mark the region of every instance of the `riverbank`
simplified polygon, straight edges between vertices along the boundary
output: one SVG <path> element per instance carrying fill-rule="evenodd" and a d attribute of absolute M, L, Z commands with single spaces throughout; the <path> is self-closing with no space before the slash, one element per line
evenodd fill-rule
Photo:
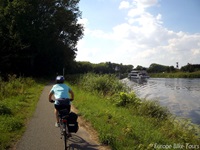
<path fill-rule="evenodd" d="M 100 142 L 109 145 L 113 149 L 127 150 L 128 149 L 152 149 L 159 148 L 156 146 L 180 144 L 186 148 L 186 144 L 194 145 L 199 147 L 200 140 L 197 136 L 193 126 L 188 127 L 185 123 L 180 123 L 174 120 L 172 116 L 166 108 L 161 107 L 158 103 L 142 100 L 136 97 L 135 93 L 130 93 L 130 94 L 126 92 L 127 88 L 120 85 L 117 79 L 115 81 L 113 76 L 104 76 L 89 74 L 84 77 L 79 81 L 71 85 L 71 86 L 75 93 L 75 101 L 73 102 L 79 111 L 79 115 L 83 116 L 87 121 L 91 122 L 92 125 L 99 134 Z M 110 88 L 113 91 L 109 91 Z"/>
<path fill-rule="evenodd" d="M 200 71 L 195 71 L 197 72 L 190 72 L 192 73 L 188 72 L 182 72 L 168 73 L 151 73 L 149 74 L 151 78 L 200 78 Z"/>

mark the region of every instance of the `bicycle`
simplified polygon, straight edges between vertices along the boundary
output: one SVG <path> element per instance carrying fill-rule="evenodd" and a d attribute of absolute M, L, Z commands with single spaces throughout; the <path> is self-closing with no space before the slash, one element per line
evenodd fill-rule
<path fill-rule="evenodd" d="M 59 108 L 55 108 L 58 110 L 58 114 L 60 126 L 59 125 L 60 129 L 61 139 L 64 139 L 64 144 L 65 150 L 67 150 L 69 148 L 67 144 L 68 144 L 68 140 L 71 136 L 71 135 L 68 128 L 68 119 L 70 111 L 69 107 L 68 109 L 66 109 L 66 105 L 60 105 L 62 106 L 58 109 Z M 52 100 L 49 102 L 53 103 L 56 101 Z M 73 99 L 67 99 L 71 101 Z"/>
<path fill-rule="evenodd" d="M 65 150 L 67 150 L 68 146 L 67 145 L 67 141 L 71 136 L 68 129 L 67 124 L 67 119 L 69 116 L 68 110 L 66 109 L 62 109 L 64 110 L 60 110 L 59 113 L 59 119 L 60 125 L 61 139 L 64 138 L 64 142 Z"/>

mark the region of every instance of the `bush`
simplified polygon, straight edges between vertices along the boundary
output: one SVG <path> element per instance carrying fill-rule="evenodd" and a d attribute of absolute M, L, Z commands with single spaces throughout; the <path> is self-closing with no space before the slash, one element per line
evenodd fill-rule
<path fill-rule="evenodd" d="M 87 73 L 89 74 L 84 75 L 80 81 L 80 86 L 84 89 L 91 92 L 97 92 L 105 96 L 106 95 L 112 95 L 116 93 L 117 92 L 122 91 L 126 91 L 126 86 L 122 83 L 113 75 L 100 75 L 91 73 Z"/>
<path fill-rule="evenodd" d="M 130 105 L 134 107 L 136 107 L 140 105 L 141 104 L 141 100 L 136 96 L 134 92 L 129 93 L 121 92 L 120 93 L 118 97 L 120 98 L 117 100 L 117 104 L 115 105 L 120 106 L 126 106 Z"/>
<path fill-rule="evenodd" d="M 30 87 L 31 86 L 33 86 L 37 83 L 31 78 L 23 78 L 21 77 L 17 78 L 16 75 L 8 75 L 8 81 L 3 81 L 0 77 L 0 99 L 9 98 L 7 97 L 17 96 L 21 94 L 24 94 L 26 89 Z"/>
<path fill-rule="evenodd" d="M 168 118 L 170 115 L 171 114 L 167 108 L 160 106 L 160 104 L 156 101 L 144 100 L 142 104 L 138 109 L 138 112 L 139 114 L 151 117 L 158 119 L 164 120 Z"/>
<path fill-rule="evenodd" d="M 0 115 L 11 115 L 12 114 L 11 109 L 6 106 L 5 105 L 0 103 Z"/>
<path fill-rule="evenodd" d="M 22 128 L 23 126 L 23 125 L 22 121 L 18 118 L 10 116 L 4 116 L 6 117 L 1 117 L 0 120 L 1 120 L 0 131 L 4 132 L 6 131 L 11 132 L 16 131 Z"/>

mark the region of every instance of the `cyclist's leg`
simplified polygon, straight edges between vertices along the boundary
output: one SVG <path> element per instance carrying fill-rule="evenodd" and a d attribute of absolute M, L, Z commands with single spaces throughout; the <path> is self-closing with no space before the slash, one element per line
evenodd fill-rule
<path fill-rule="evenodd" d="M 59 122 L 58 112 L 56 108 L 54 110 L 56 116 L 56 120 L 58 124 Z"/>
<path fill-rule="evenodd" d="M 71 105 L 67 105 L 66 107 L 69 111 L 70 113 L 71 111 Z"/>

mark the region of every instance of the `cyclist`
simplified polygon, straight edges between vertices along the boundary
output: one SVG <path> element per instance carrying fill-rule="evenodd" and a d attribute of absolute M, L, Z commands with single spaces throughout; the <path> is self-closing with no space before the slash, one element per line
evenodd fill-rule
<path fill-rule="evenodd" d="M 71 102 L 74 98 L 74 94 L 70 87 L 68 85 L 64 84 L 64 80 L 65 80 L 63 76 L 60 75 L 56 77 L 56 84 L 54 85 L 53 86 L 49 93 L 49 102 L 54 102 L 55 110 L 54 110 L 56 117 L 56 121 L 55 126 L 58 127 L 60 126 L 58 115 L 58 113 L 57 109 L 64 109 L 63 106 L 66 107 L 69 111 L 70 113 L 70 110 L 71 104 L 69 99 L 71 99 Z M 52 99 L 53 95 L 55 99 L 55 103 Z"/>

